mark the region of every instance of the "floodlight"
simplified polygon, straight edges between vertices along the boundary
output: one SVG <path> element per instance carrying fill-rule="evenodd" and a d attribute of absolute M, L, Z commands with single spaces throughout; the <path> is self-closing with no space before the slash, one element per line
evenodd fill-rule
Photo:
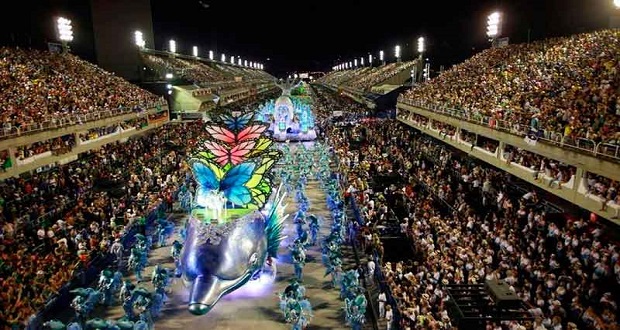
<path fill-rule="evenodd" d="M 72 21 L 63 17 L 59 17 L 57 20 L 57 30 L 59 39 L 64 42 L 69 42 L 73 40 L 73 38 Z"/>
<path fill-rule="evenodd" d="M 384 52 L 382 49 L 379 53 L 380 61 L 384 61 Z"/>
<path fill-rule="evenodd" d="M 233 56 L 230 57 L 230 62 L 231 64 L 235 64 L 235 57 Z"/>
<path fill-rule="evenodd" d="M 372 65 L 373 59 L 373 57 L 370 53 L 368 56 L 369 65 Z"/>
<path fill-rule="evenodd" d="M 198 48 L 197 46 L 193 46 L 193 56 L 198 57 Z"/>
<path fill-rule="evenodd" d="M 214 52 L 211 50 L 209 50 L 209 58 L 210 60 L 214 60 Z"/>
<path fill-rule="evenodd" d="M 364 66 L 364 57 L 361 57 L 360 60 L 360 65 L 363 66 Z"/>
<path fill-rule="evenodd" d="M 170 40 L 169 43 L 169 51 L 173 53 L 176 53 L 176 44 L 175 40 Z"/>
<path fill-rule="evenodd" d="M 418 51 L 419 53 L 423 53 L 425 50 L 425 41 L 424 37 L 419 37 L 418 39 L 417 48 L 418 46 Z"/>
<path fill-rule="evenodd" d="M 140 31 L 135 31 L 134 33 L 135 39 L 135 43 L 137 47 L 144 48 L 145 46 L 145 41 L 143 35 L 144 34 Z"/>
<path fill-rule="evenodd" d="M 358 64 L 357 59 L 354 59 L 354 67 L 357 67 Z"/>
<path fill-rule="evenodd" d="M 225 54 L 221 54 L 221 62 L 226 62 L 226 55 Z"/>
<path fill-rule="evenodd" d="M 173 78 L 173 74 L 171 73 L 166 73 L 165 76 L 166 79 L 171 79 Z"/>
<path fill-rule="evenodd" d="M 399 45 L 396 45 L 395 48 L 395 56 L 396 58 L 400 58 L 401 53 L 401 49 Z"/>

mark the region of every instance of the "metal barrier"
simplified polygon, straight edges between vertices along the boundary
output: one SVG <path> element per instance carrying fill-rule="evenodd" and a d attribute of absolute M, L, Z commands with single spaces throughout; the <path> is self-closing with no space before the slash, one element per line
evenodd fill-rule
<path fill-rule="evenodd" d="M 106 110 L 76 115 L 72 114 L 53 118 L 42 122 L 33 123 L 16 127 L 6 127 L 0 131 L 0 140 L 7 139 L 39 132 L 51 129 L 59 128 L 81 124 L 87 122 L 113 117 L 125 114 L 138 113 L 137 109 L 133 108 L 118 108 L 120 109 Z M 148 106 L 149 111 L 157 107 L 166 104 L 164 103 L 156 103 Z"/>
<path fill-rule="evenodd" d="M 407 100 L 401 95 L 398 99 L 399 102 L 409 105 L 452 117 L 458 118 L 470 122 L 520 136 L 527 136 L 531 130 L 529 123 L 516 123 L 511 121 L 491 119 L 492 117 L 479 116 L 480 112 L 476 109 L 471 109 L 461 110 L 413 100 Z M 600 155 L 609 158 L 616 160 L 620 160 L 620 155 L 617 150 L 618 146 L 607 144 L 610 147 L 606 147 L 605 152 L 599 152 L 597 143 L 592 140 L 584 138 L 578 138 L 574 140 L 570 137 L 564 136 L 563 132 L 550 131 L 546 130 L 539 130 L 538 140 L 550 144 L 562 147 L 566 147 L 590 154 L 596 157 Z M 610 148 L 613 149 L 610 153 Z"/>

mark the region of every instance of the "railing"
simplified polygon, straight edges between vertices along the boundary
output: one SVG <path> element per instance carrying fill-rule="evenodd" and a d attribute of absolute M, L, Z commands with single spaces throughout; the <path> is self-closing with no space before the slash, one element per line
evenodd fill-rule
<path fill-rule="evenodd" d="M 137 110 L 132 108 L 121 108 L 119 109 L 107 110 L 87 113 L 83 114 L 73 114 L 50 118 L 42 122 L 38 122 L 19 126 L 20 127 L 0 128 L 0 140 L 14 138 L 19 136 L 32 134 L 48 130 L 71 126 L 93 121 L 104 119 L 126 114 L 135 113 L 141 113 Z M 154 108 L 166 104 L 164 103 L 156 103 L 146 107 L 149 111 Z"/>
<path fill-rule="evenodd" d="M 498 120 L 492 117 L 480 115 L 477 110 L 467 110 L 450 108 L 434 104 L 413 100 L 408 100 L 399 96 L 399 102 L 412 106 L 421 108 L 426 110 L 456 118 L 522 137 L 531 136 L 535 136 L 537 141 L 542 141 L 546 143 L 564 148 L 568 148 L 589 154 L 595 157 L 602 157 L 620 161 L 620 146 L 601 142 L 596 142 L 590 139 L 582 138 L 573 138 L 570 136 L 565 136 L 562 132 L 558 132 L 540 129 L 538 130 L 532 129 L 529 123 L 525 122 L 520 123 L 506 120 Z"/>

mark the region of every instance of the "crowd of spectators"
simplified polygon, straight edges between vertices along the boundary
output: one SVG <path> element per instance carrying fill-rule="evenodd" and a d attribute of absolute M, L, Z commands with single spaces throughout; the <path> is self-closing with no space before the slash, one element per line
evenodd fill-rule
<path fill-rule="evenodd" d="M 76 142 L 73 134 L 69 134 L 55 138 L 43 141 L 34 142 L 34 143 L 17 147 L 15 153 L 15 158 L 18 162 L 25 161 L 23 160 L 48 152 L 57 155 L 66 153 L 71 151 Z"/>
<path fill-rule="evenodd" d="M 0 187 L 0 328 L 23 325 L 79 270 L 85 268 L 94 257 L 107 254 L 110 245 L 121 236 L 126 225 L 141 219 L 159 202 L 171 203 L 173 194 L 186 177 L 187 168 L 184 162 L 188 148 L 194 145 L 204 131 L 202 122 L 170 124 L 124 143 L 118 142 L 106 145 L 98 150 L 81 155 L 79 160 L 48 171 L 25 177 L 6 179 Z M 172 144 L 180 148 L 170 148 Z"/>
<path fill-rule="evenodd" d="M 218 85 L 220 89 L 227 89 L 244 86 L 246 82 L 272 80 L 275 79 L 265 71 L 228 65 L 224 65 L 213 63 L 208 63 L 195 59 L 195 60 L 177 57 L 170 57 L 167 55 L 159 55 L 142 53 L 142 57 L 144 64 L 152 69 L 156 72 L 163 78 L 166 74 L 171 73 L 198 85 L 207 86 Z"/>
<path fill-rule="evenodd" d="M 378 121 L 355 128 L 336 128 L 329 134 L 330 140 L 349 173 L 350 190 L 357 199 L 366 225 L 362 230 L 370 233 L 367 246 L 377 246 L 374 235 L 387 228 L 399 228 L 410 237 L 415 258 L 382 264 L 382 270 L 401 317 L 402 329 L 452 329 L 451 316 L 448 312 L 447 293 L 444 286 L 449 284 L 482 283 L 486 280 L 504 280 L 523 301 L 533 322 L 504 322 L 503 326 L 510 329 L 618 329 L 617 308 L 620 289 L 620 249 L 609 228 L 577 218 L 552 217 L 541 204 L 541 197 L 534 191 L 517 197 L 510 192 L 510 178 L 506 173 L 481 166 L 405 126 L 394 121 Z M 399 181 L 386 186 L 373 186 L 373 177 L 398 177 Z M 496 324 L 487 327 L 495 330 L 500 325 Z M 360 144 L 358 136 L 365 137 Z"/>
<path fill-rule="evenodd" d="M 575 35 L 565 37 L 488 49 L 455 66 L 429 81 L 419 85 L 401 95 L 400 101 L 429 108 L 440 107 L 460 110 L 463 116 L 469 119 L 487 123 L 500 122 L 506 127 L 520 126 L 519 132 L 526 128 L 560 134 L 565 142 L 575 144 L 577 137 L 593 141 L 617 144 L 620 139 L 618 127 L 620 115 L 620 100 L 617 95 L 620 84 L 620 30 L 615 29 Z"/>
<path fill-rule="evenodd" d="M 375 68 L 369 72 L 355 79 L 349 81 L 346 85 L 358 90 L 369 91 L 371 87 L 379 84 L 387 80 L 395 75 L 404 71 L 408 71 L 418 62 L 414 61 L 401 62 L 391 63 Z"/>
<path fill-rule="evenodd" d="M 0 51 L 0 117 L 3 133 L 6 136 L 16 133 L 56 126 L 75 124 L 91 119 L 123 112 L 141 111 L 163 102 L 161 98 L 142 89 L 71 54 L 27 49 L 2 47 Z"/>
<path fill-rule="evenodd" d="M 387 80 L 397 74 L 405 70 L 408 70 L 414 66 L 417 61 L 409 61 L 405 62 L 395 62 L 376 67 L 364 67 L 346 70 L 334 71 L 330 72 L 316 81 L 331 86 L 343 86 L 352 88 L 356 90 L 369 91 L 370 88 Z"/>

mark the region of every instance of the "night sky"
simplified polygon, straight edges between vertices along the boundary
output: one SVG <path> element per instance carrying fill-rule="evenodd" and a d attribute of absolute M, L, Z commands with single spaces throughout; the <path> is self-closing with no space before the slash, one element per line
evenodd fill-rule
<path fill-rule="evenodd" d="M 434 70 L 460 62 L 488 45 L 486 38 L 486 16 L 494 10 L 501 10 L 504 16 L 503 35 L 509 37 L 511 42 L 526 42 L 529 34 L 531 40 L 607 28 L 611 14 L 620 14 L 613 8 L 612 0 L 579 0 L 447 1 L 327 1 L 323 0 L 303 1 L 287 1 L 152 0 L 153 19 L 156 49 L 164 49 L 171 37 L 177 41 L 178 52 L 190 54 L 192 45 L 197 45 L 204 55 L 210 49 L 250 60 L 264 63 L 267 71 L 280 76 L 292 71 L 328 70 L 340 60 L 350 60 L 371 54 L 376 57 L 381 49 L 385 51 L 388 61 L 393 60 L 394 46 L 400 43 L 404 60 L 414 57 L 417 37 L 424 36 L 427 41 L 427 55 Z M 45 45 L 44 41 L 54 37 L 51 18 L 58 13 L 67 13 L 76 22 L 74 52 L 88 59 L 94 59 L 88 0 L 21 0 L 12 17 L 24 17 L 7 28 L 11 33 L 2 36 L 2 44 L 28 43 L 35 47 Z"/>

